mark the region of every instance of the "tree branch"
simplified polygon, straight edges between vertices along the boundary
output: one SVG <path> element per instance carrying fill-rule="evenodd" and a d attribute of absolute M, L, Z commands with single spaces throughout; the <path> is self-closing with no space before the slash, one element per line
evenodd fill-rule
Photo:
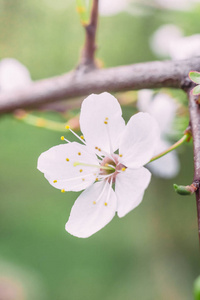
<path fill-rule="evenodd" d="M 176 61 L 157 61 L 137 64 L 104 69 L 98 69 L 85 73 L 80 70 L 76 70 L 66 74 L 48 79 L 36 81 L 28 87 L 12 92 L 0 94 L 0 113 L 11 112 L 17 109 L 24 108 L 37 108 L 44 104 L 59 101 L 57 100 L 68 99 L 80 96 L 85 96 L 91 93 L 100 93 L 105 91 L 114 92 L 129 90 L 135 90 L 147 88 L 159 88 L 163 87 L 180 88 L 189 84 L 188 73 L 192 70 L 200 71 L 200 57 L 196 58 Z"/>
<path fill-rule="evenodd" d="M 191 89 L 188 89 L 189 105 L 190 117 L 190 121 L 193 139 L 194 162 L 194 182 L 198 183 L 199 185 L 200 181 L 200 106 L 197 100 L 198 100 L 199 96 L 193 96 L 191 92 Z M 196 194 L 197 214 L 198 225 L 199 243 L 200 241 L 200 189 L 198 188 L 195 193 Z"/>

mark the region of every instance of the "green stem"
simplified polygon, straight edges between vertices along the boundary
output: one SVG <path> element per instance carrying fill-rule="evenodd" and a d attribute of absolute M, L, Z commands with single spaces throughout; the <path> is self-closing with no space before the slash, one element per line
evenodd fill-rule
<path fill-rule="evenodd" d="M 170 152 L 174 150 L 180 146 L 184 143 L 189 141 L 191 137 L 191 134 L 189 133 L 185 133 L 187 134 L 184 134 L 182 138 L 166 150 L 157 155 L 153 157 L 152 158 L 149 162 L 149 163 L 154 161 L 160 158 Z"/>

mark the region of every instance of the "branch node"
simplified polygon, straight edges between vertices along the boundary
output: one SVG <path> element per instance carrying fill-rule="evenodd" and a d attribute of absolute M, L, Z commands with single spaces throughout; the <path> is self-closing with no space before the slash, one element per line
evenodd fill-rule
<path fill-rule="evenodd" d="M 193 86 L 194 88 L 194 83 L 191 81 L 189 77 L 185 77 L 181 82 L 181 89 L 183 89 L 186 93 L 187 90 L 192 88 Z"/>
<path fill-rule="evenodd" d="M 199 188 L 199 181 L 195 180 L 191 185 L 183 186 L 184 185 L 179 185 L 175 184 L 173 185 L 174 187 L 175 192 L 179 194 L 180 195 L 191 195 L 195 193 Z"/>

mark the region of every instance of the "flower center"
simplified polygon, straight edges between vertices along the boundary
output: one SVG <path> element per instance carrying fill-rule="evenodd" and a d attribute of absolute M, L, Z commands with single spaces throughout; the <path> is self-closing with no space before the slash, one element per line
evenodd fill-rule
<path fill-rule="evenodd" d="M 108 178 L 108 182 L 110 183 L 112 181 L 114 183 L 116 179 L 117 174 L 122 171 L 125 171 L 126 167 L 118 161 L 120 156 L 116 154 L 112 154 L 112 160 L 110 157 L 106 157 L 102 160 L 101 165 L 102 168 L 100 170 L 102 175 L 111 175 Z M 106 169 L 103 167 L 109 167 L 114 169 Z"/>

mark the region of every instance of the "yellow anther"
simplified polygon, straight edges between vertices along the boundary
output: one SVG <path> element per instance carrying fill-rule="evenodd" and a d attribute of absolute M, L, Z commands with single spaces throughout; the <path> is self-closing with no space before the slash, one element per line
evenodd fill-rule
<path fill-rule="evenodd" d="M 78 152 L 78 155 L 81 155 L 81 152 Z"/>
<path fill-rule="evenodd" d="M 108 120 L 108 117 L 106 117 L 105 120 Z"/>
<path fill-rule="evenodd" d="M 104 124 L 108 124 L 108 122 L 106 121 L 104 121 Z"/>
<path fill-rule="evenodd" d="M 80 173 L 84 171 L 82 170 L 81 168 L 79 171 Z"/>
<path fill-rule="evenodd" d="M 121 170 L 121 171 L 125 171 L 126 169 L 124 166 Z"/>
<path fill-rule="evenodd" d="M 120 154 L 118 155 L 121 157 L 124 155 Z"/>
<path fill-rule="evenodd" d="M 94 180 L 98 181 L 100 179 L 97 178 Z"/>
<path fill-rule="evenodd" d="M 101 148 L 98 148 L 99 151 L 101 151 Z"/>
<path fill-rule="evenodd" d="M 64 193 L 65 191 L 65 189 L 61 189 L 61 192 Z"/>
<path fill-rule="evenodd" d="M 64 136 L 61 136 L 61 140 L 64 140 L 65 139 Z"/>
<path fill-rule="evenodd" d="M 64 127 L 67 129 L 69 129 L 71 127 L 68 125 Z"/>
<path fill-rule="evenodd" d="M 96 201 L 93 201 L 93 204 L 96 204 Z"/>
<path fill-rule="evenodd" d="M 54 180 L 53 183 L 57 183 L 57 180 Z"/>
<path fill-rule="evenodd" d="M 79 137 L 82 139 L 84 139 L 84 136 L 82 135 Z"/>
<path fill-rule="evenodd" d="M 67 163 L 69 160 L 69 158 L 66 158 Z"/>
<path fill-rule="evenodd" d="M 106 206 L 109 204 L 106 202 L 103 204 Z"/>
<path fill-rule="evenodd" d="M 94 148 L 98 150 L 99 149 L 97 146 Z"/>
<path fill-rule="evenodd" d="M 82 181 L 85 181 L 85 178 L 82 178 Z"/>
<path fill-rule="evenodd" d="M 105 164 L 106 168 L 109 164 L 107 163 Z"/>

